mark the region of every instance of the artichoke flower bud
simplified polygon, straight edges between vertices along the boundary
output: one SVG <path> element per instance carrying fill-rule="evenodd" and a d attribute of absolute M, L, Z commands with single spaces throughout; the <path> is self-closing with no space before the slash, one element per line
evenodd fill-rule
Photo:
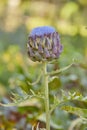
<path fill-rule="evenodd" d="M 59 35 L 55 30 L 53 27 L 47 26 L 41 26 L 43 27 L 38 27 L 33 29 L 29 35 L 28 40 L 27 46 L 29 58 L 33 61 L 35 62 L 36 61 L 40 61 L 38 62 L 45 61 L 49 61 L 59 58 L 59 56 L 61 53 L 63 48 L 61 44 L 60 45 L 60 40 Z"/>

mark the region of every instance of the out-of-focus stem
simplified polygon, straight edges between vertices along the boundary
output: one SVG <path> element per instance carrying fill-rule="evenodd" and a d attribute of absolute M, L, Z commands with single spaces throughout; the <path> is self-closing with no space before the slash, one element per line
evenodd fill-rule
<path fill-rule="evenodd" d="M 45 99 L 44 97 L 45 102 L 45 106 L 46 116 L 46 130 L 50 130 L 50 116 L 49 103 L 49 94 L 48 81 L 47 69 L 47 65 L 45 61 L 43 64 L 44 64 L 43 69 L 44 74 L 43 72 L 44 76 L 43 74 L 44 78 L 44 82 L 43 80 L 44 86 L 44 91 Z"/>

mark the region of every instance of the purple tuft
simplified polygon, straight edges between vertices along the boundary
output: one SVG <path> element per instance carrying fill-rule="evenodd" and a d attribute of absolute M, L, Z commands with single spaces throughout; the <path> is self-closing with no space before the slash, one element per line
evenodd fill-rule
<path fill-rule="evenodd" d="M 42 27 L 38 27 L 33 29 L 30 34 L 31 37 L 37 35 L 35 36 L 47 35 L 52 33 L 56 31 L 55 30 L 53 27 L 49 26 L 44 26 Z"/>

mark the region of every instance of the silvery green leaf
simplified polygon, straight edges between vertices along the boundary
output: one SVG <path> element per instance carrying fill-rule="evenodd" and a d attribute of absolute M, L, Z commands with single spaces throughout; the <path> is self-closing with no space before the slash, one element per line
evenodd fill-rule
<path fill-rule="evenodd" d="M 87 118 L 87 109 L 82 109 L 77 107 L 67 106 L 66 105 L 59 108 L 61 108 L 61 109 L 66 111 L 70 113 L 72 113 L 78 116 L 82 117 Z"/>
<path fill-rule="evenodd" d="M 56 75 L 70 68 L 73 64 L 73 63 L 63 68 L 50 72 L 49 71 L 47 75 L 52 76 Z"/>

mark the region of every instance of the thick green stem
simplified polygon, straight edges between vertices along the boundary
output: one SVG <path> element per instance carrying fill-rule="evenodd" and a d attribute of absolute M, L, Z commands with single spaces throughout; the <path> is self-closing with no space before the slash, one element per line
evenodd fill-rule
<path fill-rule="evenodd" d="M 43 95 L 45 95 L 45 99 L 43 100 L 45 100 L 45 104 L 46 118 L 46 130 L 50 130 L 50 116 L 49 103 L 49 94 L 48 81 L 47 68 L 47 66 L 45 62 L 44 65 L 44 69 L 43 67 L 44 71 L 44 82 L 43 80 L 44 84 L 44 90 L 45 94 Z"/>

